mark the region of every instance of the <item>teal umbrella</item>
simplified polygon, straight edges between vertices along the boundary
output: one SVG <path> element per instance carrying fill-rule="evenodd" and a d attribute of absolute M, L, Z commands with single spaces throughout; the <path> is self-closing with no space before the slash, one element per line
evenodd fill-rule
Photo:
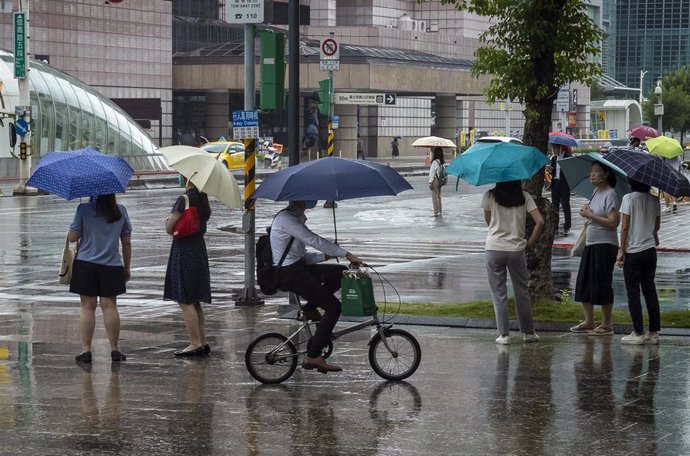
<path fill-rule="evenodd" d="M 630 190 L 627 174 L 620 168 L 606 159 L 600 154 L 595 152 L 584 154 L 578 154 L 572 157 L 563 159 L 558 162 L 562 173 L 563 171 L 573 193 L 586 198 L 591 198 L 594 192 L 595 188 L 591 183 L 589 177 L 589 171 L 592 163 L 598 162 L 612 169 L 616 175 L 616 185 L 615 189 L 620 200 L 622 196 L 632 191 Z"/>
<path fill-rule="evenodd" d="M 457 176 L 474 185 L 480 185 L 524 179 L 529 179 L 544 167 L 549 161 L 545 154 L 533 147 L 504 142 L 498 143 L 476 143 L 461 155 L 454 159 L 446 170 L 449 174 Z"/>

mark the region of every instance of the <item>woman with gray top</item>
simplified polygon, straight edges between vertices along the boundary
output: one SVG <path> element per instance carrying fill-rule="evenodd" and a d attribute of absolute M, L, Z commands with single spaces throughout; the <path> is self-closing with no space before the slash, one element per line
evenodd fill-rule
<path fill-rule="evenodd" d="M 612 284 L 614 267 L 618 248 L 617 228 L 619 223 L 619 201 L 615 190 L 616 176 L 610 168 L 597 161 L 590 166 L 589 178 L 595 189 L 594 193 L 589 203 L 581 208 L 580 215 L 589 221 L 585 226 L 586 231 L 586 242 L 580 263 L 576 284 L 575 301 L 582 302 L 585 320 L 570 328 L 572 332 L 588 334 L 594 336 L 604 336 L 613 334 L 612 320 L 611 316 L 614 297 Z M 602 306 L 602 323 L 598 326 L 594 325 L 594 305 Z"/>
<path fill-rule="evenodd" d="M 528 288 L 528 273 L 524 248 L 531 248 L 539 237 L 543 229 L 544 221 L 531 195 L 521 189 L 521 181 L 498 182 L 495 187 L 484 194 L 481 205 L 484 210 L 484 217 L 489 229 L 486 244 L 486 261 L 489 284 L 492 290 L 495 315 L 499 335 L 495 343 L 505 345 L 510 343 L 508 310 L 507 303 L 507 273 L 509 271 L 515 295 L 515 304 L 520 330 L 524 333 L 523 340 L 527 342 L 535 342 L 540 339 L 535 332 L 532 319 L 532 304 Z M 535 226 L 529 240 L 525 239 L 527 213 L 533 219 Z"/>

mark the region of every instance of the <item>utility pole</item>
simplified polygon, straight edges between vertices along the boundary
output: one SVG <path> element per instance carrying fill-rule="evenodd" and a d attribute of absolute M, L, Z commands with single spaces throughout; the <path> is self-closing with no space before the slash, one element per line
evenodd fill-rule
<path fill-rule="evenodd" d="M 14 39 L 14 55 L 15 59 L 14 70 L 14 78 L 18 80 L 19 94 L 19 104 L 15 108 L 16 119 L 15 124 L 17 132 L 20 137 L 19 150 L 20 161 L 19 166 L 19 181 L 12 194 L 23 195 L 32 193 L 26 185 L 29 178 L 32 165 L 31 115 L 32 116 L 30 101 L 30 70 L 29 66 L 30 54 L 29 46 L 30 38 L 30 29 L 29 0 L 19 1 L 20 10 L 13 13 Z"/>
<path fill-rule="evenodd" d="M 639 94 L 639 103 L 642 104 L 643 102 L 643 79 L 645 75 L 648 71 L 640 70 L 640 75 Z"/>
<path fill-rule="evenodd" d="M 506 137 L 510 137 L 511 120 L 510 115 L 511 106 L 511 102 L 510 98 L 506 98 L 506 124 L 505 135 Z"/>
<path fill-rule="evenodd" d="M 333 66 L 329 66 L 328 69 L 329 91 L 328 90 L 329 104 L 327 142 L 327 155 L 329 158 L 333 156 L 334 150 L 334 131 L 333 127 L 334 107 L 334 77 Z M 338 203 L 329 200 L 324 202 L 324 208 L 336 208 Z M 329 37 L 331 41 L 337 43 L 334 39 L 336 33 L 332 32 L 329 32 Z"/>
<path fill-rule="evenodd" d="M 288 7 L 288 80 L 289 87 L 288 94 L 288 136 L 289 166 L 293 166 L 299 164 L 299 139 L 300 135 L 299 128 L 299 95 L 300 91 L 299 82 L 299 65 L 300 61 L 299 56 L 299 27 L 300 23 L 299 0 L 289 0 Z"/>

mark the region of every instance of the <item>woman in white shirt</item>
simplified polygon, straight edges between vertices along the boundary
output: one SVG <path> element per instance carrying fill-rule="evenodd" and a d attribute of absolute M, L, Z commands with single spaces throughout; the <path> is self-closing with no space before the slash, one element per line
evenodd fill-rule
<path fill-rule="evenodd" d="M 443 150 L 440 146 L 433 149 L 433 155 L 429 175 L 429 187 L 432 193 L 432 201 L 435 218 L 442 215 L 441 188 L 439 178 L 444 162 L 444 157 Z"/>
<path fill-rule="evenodd" d="M 494 189 L 489 190 L 483 197 L 481 205 L 484 210 L 484 215 L 489 231 L 486 242 L 486 260 L 489 284 L 492 290 L 495 315 L 499 336 L 496 340 L 497 344 L 510 344 L 508 309 L 507 304 L 506 269 L 510 274 L 515 296 L 515 304 L 520 330 L 524 333 L 523 340 L 527 342 L 535 342 L 539 340 L 534 330 L 532 318 L 532 305 L 528 287 L 528 273 L 525 255 L 525 247 L 531 248 L 539 237 L 543 229 L 544 221 L 532 197 L 521 189 L 521 180 L 497 183 Z M 528 241 L 525 239 L 527 213 L 531 216 L 536 225 Z"/>
<path fill-rule="evenodd" d="M 651 195 L 649 185 L 630 179 L 628 179 L 632 192 L 623 197 L 621 207 L 621 223 L 620 244 L 617 257 L 618 265 L 623 267 L 629 309 L 634 328 L 633 332 L 621 339 L 621 343 L 640 345 L 645 343 L 658 344 L 658 332 L 660 328 L 660 315 L 659 302 L 655 284 L 655 276 L 657 261 L 656 247 L 659 243 L 658 232 L 660 225 L 660 211 L 658 198 Z M 644 296 L 649 318 L 649 332 L 645 337 L 640 296 L 640 287 Z"/>

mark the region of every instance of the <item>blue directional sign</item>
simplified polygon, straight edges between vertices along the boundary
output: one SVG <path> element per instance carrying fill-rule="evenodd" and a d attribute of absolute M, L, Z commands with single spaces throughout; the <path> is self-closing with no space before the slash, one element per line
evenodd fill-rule
<path fill-rule="evenodd" d="M 17 134 L 21 137 L 25 136 L 28 133 L 29 129 L 29 125 L 27 121 L 21 118 L 17 120 L 16 119 L 15 126 Z"/>

